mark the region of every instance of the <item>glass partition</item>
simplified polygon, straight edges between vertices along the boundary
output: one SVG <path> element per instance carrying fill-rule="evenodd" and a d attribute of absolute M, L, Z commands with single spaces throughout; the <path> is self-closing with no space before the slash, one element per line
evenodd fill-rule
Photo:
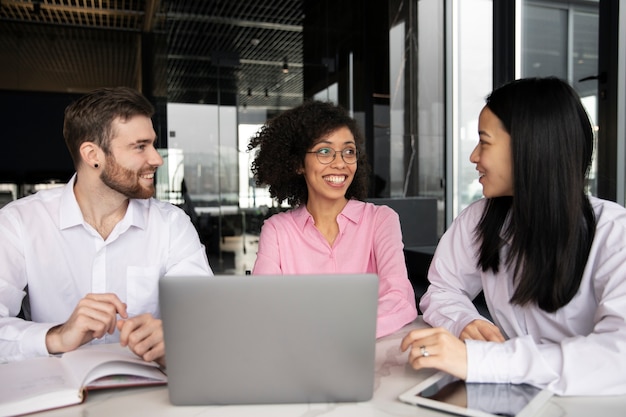
<path fill-rule="evenodd" d="M 17 189 L 17 184 L 10 184 L 0 183 L 0 208 L 12 201 L 18 198 Z"/>
<path fill-rule="evenodd" d="M 184 180 L 188 194 L 197 208 L 204 207 L 239 207 L 239 167 L 236 108 L 231 106 L 222 106 L 199 104 L 168 103 L 167 109 L 168 139 L 168 154 L 170 158 L 168 169 L 168 182 L 174 182 L 169 189 L 180 190 L 179 184 Z"/>
<path fill-rule="evenodd" d="M 482 187 L 478 181 L 478 175 L 473 164 L 469 160 L 470 155 L 478 141 L 478 116 L 485 103 L 485 98 L 492 89 L 492 8 L 492 0 L 454 0 L 451 25 L 452 35 L 452 69 L 451 86 L 448 105 L 452 127 L 451 142 L 451 158 L 448 162 L 452 171 L 451 198 L 448 202 L 451 215 L 449 221 L 472 202 L 482 197 Z"/>
<path fill-rule="evenodd" d="M 587 1 L 536 1 L 524 0 L 522 10 L 521 77 L 540 76 L 555 76 L 569 81 L 579 94 L 597 133 L 598 103 L 598 84 L 597 80 L 598 60 L 599 2 L 595 0 Z M 597 187 L 597 174 L 596 154 L 594 156 L 590 173 L 589 192 L 595 194 Z"/>

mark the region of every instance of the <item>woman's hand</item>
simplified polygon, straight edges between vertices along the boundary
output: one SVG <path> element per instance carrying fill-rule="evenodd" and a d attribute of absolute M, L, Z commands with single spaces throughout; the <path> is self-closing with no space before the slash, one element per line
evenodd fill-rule
<path fill-rule="evenodd" d="M 424 329 L 413 330 L 404 337 L 401 344 L 401 350 L 405 351 L 410 348 L 409 358 L 409 362 L 414 369 L 433 368 L 443 371 L 459 378 L 465 380 L 467 376 L 467 353 L 465 343 L 445 329 L 441 328 L 428 328 Z"/>
<path fill-rule="evenodd" d="M 460 340 L 465 340 L 469 339 L 473 340 L 488 341 L 501 343 L 505 341 L 505 340 L 499 328 L 486 320 L 476 319 L 468 324 L 463 330 L 460 335 Z"/>

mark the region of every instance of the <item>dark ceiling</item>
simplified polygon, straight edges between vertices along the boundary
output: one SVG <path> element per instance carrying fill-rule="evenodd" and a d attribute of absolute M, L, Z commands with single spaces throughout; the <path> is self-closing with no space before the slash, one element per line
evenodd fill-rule
<path fill-rule="evenodd" d="M 290 108 L 302 102 L 303 22 L 302 0 L 40 0 L 0 0 L 0 89 L 46 92 L 81 93 L 103 86 L 127 85 L 152 92 L 151 96 L 166 97 L 168 102 L 235 104 L 272 109 Z M 282 70 L 287 63 L 288 73 Z"/>

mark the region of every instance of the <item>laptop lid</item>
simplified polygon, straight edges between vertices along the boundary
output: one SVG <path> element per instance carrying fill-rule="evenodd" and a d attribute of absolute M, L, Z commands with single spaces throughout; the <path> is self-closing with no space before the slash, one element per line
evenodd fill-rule
<path fill-rule="evenodd" d="M 211 277 L 163 277 L 160 282 L 160 300 L 165 340 L 169 396 L 173 405 L 296 403 L 367 401 L 373 394 L 378 288 L 378 276 L 373 274 L 352 274 L 348 275 L 308 275 L 244 276 L 222 275 Z"/>

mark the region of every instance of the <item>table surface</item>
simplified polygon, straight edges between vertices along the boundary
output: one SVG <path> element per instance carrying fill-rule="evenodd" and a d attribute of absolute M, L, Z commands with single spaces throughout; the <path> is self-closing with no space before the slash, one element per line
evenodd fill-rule
<path fill-rule="evenodd" d="M 368 402 L 348 403 L 293 404 L 252 405 L 230 406 L 174 406 L 170 404 L 166 386 L 117 389 L 90 392 L 83 404 L 34 414 L 38 416 L 55 417 L 155 416 L 234 417 L 249 416 L 296 417 L 339 416 L 343 417 L 406 416 L 443 417 L 447 414 L 403 403 L 397 399 L 399 395 L 433 373 L 432 371 L 414 371 L 407 363 L 408 354 L 399 350 L 401 338 L 412 328 L 426 327 L 419 317 L 415 322 L 408 325 L 394 334 L 377 340 L 376 348 L 375 381 L 373 398 Z M 588 417 L 594 415 L 604 417 L 623 417 L 626 413 L 626 396 L 614 397 L 553 397 L 542 409 L 538 417 Z"/>

